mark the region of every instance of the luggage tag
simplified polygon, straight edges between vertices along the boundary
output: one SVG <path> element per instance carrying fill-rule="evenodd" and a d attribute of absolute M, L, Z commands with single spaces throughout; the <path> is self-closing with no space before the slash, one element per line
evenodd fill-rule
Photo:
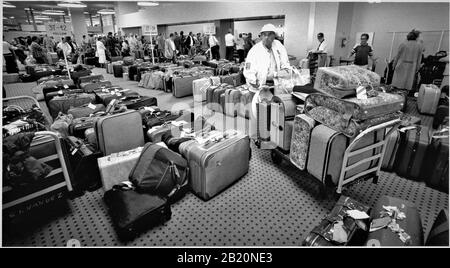
<path fill-rule="evenodd" d="M 95 105 L 91 103 L 89 103 L 87 107 L 93 110 L 97 109 L 96 108 L 96 105 Z"/>
<path fill-rule="evenodd" d="M 366 99 L 368 98 L 367 93 L 366 87 L 365 87 L 361 85 L 360 85 L 356 88 L 357 98 L 358 99 Z"/>

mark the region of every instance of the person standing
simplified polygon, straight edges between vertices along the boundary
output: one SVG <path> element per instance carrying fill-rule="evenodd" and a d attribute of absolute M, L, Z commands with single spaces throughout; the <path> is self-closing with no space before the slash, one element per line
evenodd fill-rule
<path fill-rule="evenodd" d="M 366 68 L 368 67 L 368 61 L 369 57 L 373 61 L 374 61 L 373 56 L 373 51 L 372 47 L 368 44 L 369 36 L 367 33 L 362 33 L 360 41 L 361 39 L 360 44 L 356 44 L 353 48 L 350 54 L 349 58 L 355 55 L 355 57 L 354 64 L 361 67 Z"/>
<path fill-rule="evenodd" d="M 186 38 L 186 36 L 184 36 L 184 32 L 182 31 L 180 31 L 180 48 L 179 50 L 182 55 L 188 54 L 187 53 L 185 44 Z"/>
<path fill-rule="evenodd" d="M 33 36 L 31 40 L 32 42 L 30 46 L 30 50 L 32 55 L 35 59 L 37 64 L 45 64 L 46 62 L 46 56 L 44 50 L 37 42 L 38 42 L 38 38 L 37 36 Z"/>
<path fill-rule="evenodd" d="M 122 57 L 125 57 L 130 56 L 130 49 L 129 45 L 128 40 L 123 40 L 122 44 L 122 48 L 121 53 L 122 53 Z"/>
<path fill-rule="evenodd" d="M 97 53 L 96 51 L 97 56 L 99 59 L 98 61 L 102 68 L 104 68 L 106 63 L 106 50 L 107 50 L 105 45 L 102 41 L 103 38 L 102 37 L 98 37 L 98 39 L 96 43 L 96 45 Z"/>
<path fill-rule="evenodd" d="M 255 44 L 253 40 L 252 39 L 252 33 L 248 33 L 247 37 L 245 38 L 244 51 L 244 58 L 246 58 L 248 54 L 248 53 L 250 50 L 254 45 Z"/>
<path fill-rule="evenodd" d="M 158 57 L 162 58 L 164 57 L 165 45 L 165 40 L 163 35 L 161 34 L 163 33 L 159 33 L 158 38 L 157 36 L 157 41 L 156 41 L 158 49 Z"/>
<path fill-rule="evenodd" d="M 174 43 L 177 51 L 180 51 L 181 49 L 181 39 L 177 32 L 175 32 L 174 35 Z"/>
<path fill-rule="evenodd" d="M 414 78 L 420 67 L 423 51 L 423 47 L 417 40 L 420 35 L 420 32 L 416 30 L 412 30 L 407 36 L 407 40 L 399 46 L 397 54 L 394 59 L 394 64 L 393 62 L 394 70 L 392 85 L 397 88 L 411 91 L 413 88 Z"/>
<path fill-rule="evenodd" d="M 236 41 L 236 47 L 239 57 L 239 63 L 240 63 L 244 62 L 245 58 L 245 52 L 244 48 L 245 42 L 243 38 L 242 34 L 239 34 L 239 36 L 237 40 Z"/>
<path fill-rule="evenodd" d="M 4 35 L 3 38 L 3 54 L 4 60 L 6 67 L 6 72 L 9 73 L 18 73 L 18 68 L 15 56 L 14 55 L 13 51 L 19 49 L 6 41 Z"/>
<path fill-rule="evenodd" d="M 53 39 L 48 36 L 47 35 L 47 34 L 44 35 L 43 44 L 44 46 L 48 53 L 49 52 L 54 52 L 54 44 L 55 46 Z"/>
<path fill-rule="evenodd" d="M 315 53 L 315 58 L 317 58 L 317 66 L 320 67 L 324 67 L 326 64 L 327 55 L 328 51 L 328 45 L 326 41 L 325 42 L 324 34 L 322 33 L 318 33 L 317 38 L 319 42 L 319 44 L 316 50 L 311 51 L 314 55 Z"/>
<path fill-rule="evenodd" d="M 115 46 L 112 32 L 108 32 L 108 34 L 105 41 L 105 46 L 107 50 L 107 58 L 113 57 L 117 56 L 115 50 Z"/>
<path fill-rule="evenodd" d="M 188 53 L 186 53 L 190 56 L 192 56 L 194 54 L 193 51 L 195 49 L 194 42 L 193 33 L 191 32 L 188 33 L 190 34 L 186 37 L 185 42 L 185 48 Z"/>
<path fill-rule="evenodd" d="M 225 36 L 226 54 L 226 59 L 230 61 L 233 61 L 234 49 L 235 43 L 235 39 L 232 33 L 232 29 L 228 29 L 228 33 Z"/>
<path fill-rule="evenodd" d="M 216 60 L 220 60 L 220 48 L 219 43 L 217 39 L 214 34 L 211 34 L 208 41 L 209 45 L 211 50 L 212 58 Z"/>
<path fill-rule="evenodd" d="M 166 40 L 164 46 L 165 50 L 164 51 L 164 57 L 168 60 L 175 62 L 176 58 L 176 46 L 174 40 L 175 42 L 175 36 L 172 32 Z"/>

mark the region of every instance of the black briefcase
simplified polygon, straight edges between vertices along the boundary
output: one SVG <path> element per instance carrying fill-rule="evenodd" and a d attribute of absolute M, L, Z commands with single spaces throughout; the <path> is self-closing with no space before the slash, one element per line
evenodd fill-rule
<path fill-rule="evenodd" d="M 139 193 L 132 189 L 125 187 L 125 185 L 115 185 L 112 189 L 107 191 L 104 196 L 104 200 L 108 208 L 119 239 L 123 241 L 127 241 L 131 240 L 141 233 L 144 232 L 153 227 L 161 224 L 171 219 L 171 211 L 170 206 L 165 199 L 157 196 L 145 193 Z"/>
<path fill-rule="evenodd" d="M 155 97 L 141 96 L 136 96 L 130 95 L 132 96 L 126 96 L 125 98 L 121 99 L 120 104 L 124 105 L 129 109 L 133 110 L 137 110 L 142 107 L 146 107 L 157 106 L 157 100 Z"/>

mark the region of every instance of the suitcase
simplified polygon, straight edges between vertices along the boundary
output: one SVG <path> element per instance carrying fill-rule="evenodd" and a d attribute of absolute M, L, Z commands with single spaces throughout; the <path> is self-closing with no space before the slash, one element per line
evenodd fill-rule
<path fill-rule="evenodd" d="M 421 178 L 426 178 L 426 185 L 442 192 L 448 193 L 449 187 L 449 172 L 448 168 L 449 164 L 449 141 L 448 137 L 438 138 L 432 138 L 432 139 L 427 149 L 423 164 L 421 168 L 422 171 Z"/>
<path fill-rule="evenodd" d="M 219 98 L 219 102 L 221 111 L 220 112 L 224 114 L 225 114 L 225 92 L 221 94 L 220 94 Z"/>
<path fill-rule="evenodd" d="M 236 131 L 231 131 L 221 140 L 216 142 L 212 140 L 209 144 L 201 145 L 196 142 L 187 142 L 189 147 L 183 147 L 184 143 L 180 145 L 180 152 L 185 156 L 189 163 L 190 173 L 190 185 L 195 194 L 205 201 L 215 196 L 247 173 L 249 168 L 250 144 L 250 140 L 248 136 Z M 221 133 L 217 132 L 221 137 L 225 136 Z"/>
<path fill-rule="evenodd" d="M 360 246 L 365 240 L 369 224 L 369 219 L 356 220 L 346 215 L 348 210 L 357 210 L 365 213 L 369 215 L 371 209 L 367 205 L 345 196 L 341 196 L 332 210 L 320 223 L 320 224 L 313 229 L 303 242 L 303 246 Z M 343 241 L 336 241 L 333 235 L 336 229 L 335 225 L 337 221 L 342 221 L 344 230 L 347 236 L 347 239 Z"/>
<path fill-rule="evenodd" d="M 3 80 L 2 80 L 4 84 L 17 83 L 21 81 L 19 77 L 19 73 L 3 73 L 3 77 L 2 75 Z"/>
<path fill-rule="evenodd" d="M 113 188 L 113 186 L 122 182 L 127 181 L 131 171 L 133 169 L 139 158 L 143 147 L 139 147 L 126 151 L 114 153 L 107 156 L 103 157 L 97 159 L 100 176 L 102 184 L 102 187 L 105 192 Z"/>
<path fill-rule="evenodd" d="M 253 98 L 255 93 L 252 92 L 248 90 L 244 90 L 241 94 L 241 98 L 239 107 L 238 112 L 239 116 L 246 118 L 250 118 L 251 104 Z"/>
<path fill-rule="evenodd" d="M 123 57 L 121 56 L 113 56 L 115 57 L 111 57 L 111 62 L 113 62 L 122 61 Z"/>
<path fill-rule="evenodd" d="M 433 118 L 433 122 L 432 125 L 433 129 L 436 129 L 443 123 L 445 118 L 449 116 L 449 106 L 447 105 L 441 105 L 437 107 L 436 112 Z"/>
<path fill-rule="evenodd" d="M 69 162 L 69 166 L 70 174 L 72 178 L 72 185 L 76 192 L 81 192 L 87 190 L 93 190 L 97 189 L 100 185 L 100 176 L 99 169 L 97 163 L 97 159 L 102 156 L 101 152 L 97 151 L 91 146 L 85 143 L 81 140 L 73 136 L 69 136 L 66 140 L 67 145 L 69 149 L 69 155 L 68 153 Z"/>
<path fill-rule="evenodd" d="M 142 125 L 142 119 L 140 113 L 137 111 L 127 111 L 127 112 L 101 117 L 95 122 L 95 130 L 97 137 L 98 145 L 100 150 L 104 155 L 108 155 L 112 153 L 124 151 L 144 145 L 144 137 Z"/>
<path fill-rule="evenodd" d="M 103 75 L 99 74 L 98 75 L 92 74 L 91 75 L 80 77 L 78 80 L 79 83 L 77 84 L 81 85 L 83 83 L 87 83 L 93 81 L 99 81 L 104 80 L 104 79 Z"/>
<path fill-rule="evenodd" d="M 120 100 L 120 104 L 124 105 L 129 109 L 134 110 L 138 110 L 139 108 L 144 107 L 157 106 L 157 100 L 155 97 L 139 96 L 128 96 L 123 99 Z"/>
<path fill-rule="evenodd" d="M 131 240 L 134 238 L 140 233 L 145 231 L 152 227 L 163 223 L 171 218 L 171 211 L 170 206 L 164 198 L 144 193 L 138 193 L 132 189 L 128 190 L 119 188 L 115 188 L 106 192 L 104 196 L 104 200 L 108 208 L 118 236 L 123 241 Z"/>
<path fill-rule="evenodd" d="M 102 81 L 94 81 L 83 83 L 80 84 L 80 88 L 84 90 L 86 93 L 90 93 L 94 91 L 96 89 L 103 87 L 107 87 L 112 86 L 112 83 L 110 81 L 104 80 Z"/>
<path fill-rule="evenodd" d="M 71 77 L 75 84 L 78 85 L 79 83 L 79 78 L 81 77 L 90 76 L 92 72 L 88 69 L 84 69 L 86 70 L 75 71 L 71 72 Z"/>
<path fill-rule="evenodd" d="M 106 107 L 110 102 L 111 100 L 116 99 L 120 99 L 127 96 L 139 96 L 139 94 L 138 93 L 131 90 L 125 89 L 121 89 L 123 88 L 113 86 L 113 87 L 104 88 L 95 90 L 94 91 L 96 98 L 97 103 L 103 103 Z"/>
<path fill-rule="evenodd" d="M 69 109 L 67 113 L 73 115 L 73 118 L 76 118 L 87 117 L 98 112 L 104 112 L 105 110 L 105 106 L 102 104 L 94 104 L 91 103 L 76 107 Z"/>
<path fill-rule="evenodd" d="M 129 57 L 124 57 L 123 60 L 123 65 L 128 66 L 133 65 L 135 60 L 134 57 L 128 56 Z"/>
<path fill-rule="evenodd" d="M 136 74 L 137 76 L 138 70 L 138 66 L 136 65 L 131 65 L 133 66 L 129 66 L 128 71 L 128 78 L 130 81 L 134 81 L 135 79 Z"/>
<path fill-rule="evenodd" d="M 124 81 L 130 81 L 129 77 L 129 73 L 127 72 L 123 72 L 123 77 Z"/>
<path fill-rule="evenodd" d="M 214 85 L 216 86 L 220 84 L 220 77 L 216 77 L 212 76 L 214 77 L 206 77 L 194 80 L 193 83 L 193 92 L 194 102 L 202 102 L 206 101 L 206 94 L 207 90 L 210 86 Z"/>
<path fill-rule="evenodd" d="M 86 138 L 85 133 L 88 129 L 93 128 L 95 124 L 95 122 L 98 118 L 98 116 L 94 117 L 86 117 L 78 118 L 74 119 L 70 125 L 69 126 L 69 135 L 74 136 L 78 138 L 84 139 Z"/>
<path fill-rule="evenodd" d="M 114 77 L 119 78 L 119 77 L 123 77 L 123 70 L 122 65 L 114 64 L 113 65 L 113 71 Z"/>
<path fill-rule="evenodd" d="M 47 62 L 50 64 L 55 64 L 57 63 L 59 59 L 57 53 L 53 52 L 47 52 L 46 57 L 47 55 Z"/>
<path fill-rule="evenodd" d="M 240 88 L 236 88 L 234 89 L 230 88 L 225 91 L 225 100 L 224 113 L 229 116 L 235 117 L 237 116 L 241 98 L 242 94 L 241 91 L 244 89 Z"/>
<path fill-rule="evenodd" d="M 106 73 L 111 74 L 115 73 L 114 72 L 113 68 L 113 64 L 111 63 L 107 63 L 106 66 Z"/>
<path fill-rule="evenodd" d="M 45 99 L 43 91 L 44 88 L 53 87 L 59 87 L 60 89 L 64 89 L 64 86 L 74 86 L 73 80 L 69 79 L 60 79 L 56 80 L 51 80 L 40 83 L 38 80 L 38 84 L 36 87 L 32 88 L 33 93 L 36 95 L 36 100 L 41 101 Z"/>
<path fill-rule="evenodd" d="M 219 76 L 220 78 L 220 82 L 222 83 L 226 83 L 228 84 L 236 87 L 242 85 L 243 83 L 242 78 L 242 74 L 240 73 L 234 73 L 224 76 Z"/>
<path fill-rule="evenodd" d="M 98 150 L 98 143 L 96 137 L 95 131 L 94 128 L 87 128 L 84 133 L 85 141 L 96 150 Z"/>
<path fill-rule="evenodd" d="M 199 78 L 198 76 L 188 76 L 186 77 L 173 77 L 172 82 L 172 92 L 175 97 L 179 98 L 193 95 L 193 88 L 192 90 L 193 85 L 193 81 Z"/>
<path fill-rule="evenodd" d="M 57 96 L 50 100 L 49 103 L 49 111 L 53 119 L 57 117 L 59 112 L 61 112 L 67 114 L 68 110 L 73 107 L 76 107 L 93 102 L 95 99 L 95 94 L 90 94 L 83 93 L 79 94 L 67 95 L 61 96 Z"/>
<path fill-rule="evenodd" d="M 290 149 L 291 143 L 292 130 L 293 122 L 286 123 L 287 120 L 291 121 L 295 118 L 295 113 L 297 102 L 291 94 L 282 94 L 273 97 L 270 106 L 270 117 L 271 123 L 270 130 L 270 141 L 274 143 L 278 147 L 287 153 Z"/>
<path fill-rule="evenodd" d="M 84 63 L 85 65 L 96 66 L 98 63 L 98 58 L 94 57 L 85 57 L 84 59 Z"/>
<path fill-rule="evenodd" d="M 449 232 L 448 211 L 444 209 L 442 210 L 441 210 L 434 222 L 426 241 L 425 246 L 449 246 Z"/>
<path fill-rule="evenodd" d="M 257 116 L 256 120 L 257 124 L 256 134 L 259 141 L 263 141 L 266 142 L 270 141 L 270 134 L 271 118 L 271 114 L 270 109 L 271 105 L 270 102 L 260 102 L 256 104 Z"/>
<path fill-rule="evenodd" d="M 129 70 L 129 66 L 124 66 L 122 67 L 124 75 L 126 72 L 127 74 L 128 75 Z M 125 74 L 124 77 L 124 78 L 128 78 Z"/>
<path fill-rule="evenodd" d="M 429 136 L 429 131 L 428 127 L 424 126 L 417 126 L 410 129 L 400 133 L 401 137 L 398 154 L 396 158 L 396 171 L 398 175 L 408 178 L 416 180 L 423 180 L 420 173 L 421 169 L 426 153 L 426 151 L 430 141 Z"/>
<path fill-rule="evenodd" d="M 386 144 L 385 155 L 384 153 L 381 169 L 385 171 L 389 171 L 389 172 L 393 171 L 394 167 L 400 142 L 400 134 L 398 130 L 394 131 L 393 131 L 387 139 Z"/>
<path fill-rule="evenodd" d="M 84 93 L 84 91 L 80 89 L 79 89 L 74 85 L 70 86 L 56 86 L 44 88 L 42 89 L 44 100 L 48 108 L 49 102 L 50 100 L 57 96 L 60 96 L 68 94 L 73 94 Z"/>
<path fill-rule="evenodd" d="M 418 110 L 420 113 L 433 115 L 437 112 L 436 111 L 439 101 L 441 95 L 441 91 L 436 85 L 430 84 L 422 84 L 419 89 L 419 95 L 417 99 Z"/>
<path fill-rule="evenodd" d="M 21 82 L 26 83 L 33 82 L 37 81 L 37 78 L 29 74 L 19 74 L 19 78 Z"/>
<path fill-rule="evenodd" d="M 407 246 L 423 246 L 423 230 L 419 211 L 413 203 L 393 197 L 383 196 L 376 203 L 371 212 L 371 218 L 374 219 L 380 218 L 380 213 L 386 210 L 382 206 L 391 206 L 396 207 L 405 214 L 406 218 L 401 220 L 397 220 L 396 222 L 410 237 L 409 242 L 403 243 L 398 234 L 393 232 L 389 227 L 374 231 L 369 233 L 365 246 L 388 246 L 392 247 Z"/>
<path fill-rule="evenodd" d="M 290 147 L 290 161 L 297 167 L 301 170 L 305 170 L 307 166 L 308 155 L 310 144 L 311 137 L 311 133 L 316 123 L 316 121 L 304 114 L 300 114 L 295 117 L 293 124 L 292 135 Z"/>

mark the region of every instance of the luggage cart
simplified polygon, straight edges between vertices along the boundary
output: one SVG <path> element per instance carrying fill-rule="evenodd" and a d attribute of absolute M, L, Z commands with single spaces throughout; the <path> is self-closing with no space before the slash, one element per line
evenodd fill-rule
<path fill-rule="evenodd" d="M 61 139 L 58 133 L 50 131 L 37 131 L 30 146 L 30 153 L 35 148 L 40 146 L 46 150 L 39 150 L 40 157 L 35 157 L 42 162 L 52 166 L 53 170 L 44 178 L 34 183 L 29 187 L 27 186 L 16 189 L 8 185 L 2 187 L 2 194 L 3 198 L 2 207 L 4 218 L 12 219 L 25 214 L 34 209 L 39 208 L 49 203 L 66 197 L 68 193 L 73 191 L 63 146 Z M 28 103 L 36 104 L 40 108 L 38 101 L 32 97 L 28 96 L 18 96 L 3 99 L 3 106 L 7 102 L 17 102 L 19 107 L 24 108 L 32 105 Z M 50 146 L 53 141 L 54 147 Z"/>
<path fill-rule="evenodd" d="M 389 137 L 399 126 L 401 120 L 399 119 L 394 120 L 370 127 L 363 131 L 352 140 L 345 151 L 338 183 L 337 185 L 326 185 L 322 184 L 321 191 L 321 195 L 326 196 L 326 191 L 330 188 L 339 195 L 341 194 L 344 186 L 349 186 L 354 183 L 373 178 L 373 183 L 377 183 L 386 148 L 386 144 Z M 384 139 L 374 144 L 360 149 L 354 150 L 355 147 L 362 138 L 367 135 L 382 129 L 386 130 L 385 131 Z M 291 164 L 289 154 L 284 153 L 279 147 L 275 149 L 271 150 L 271 157 L 274 163 L 278 165 L 284 160 Z M 345 177 L 346 173 L 353 169 L 354 169 L 361 165 L 378 159 L 377 165 L 371 168 L 347 178 Z M 370 157 L 351 164 L 349 162 L 349 158 L 353 156 L 377 149 L 377 148 L 381 148 L 381 152 Z M 299 171 L 305 175 L 309 175 L 305 169 L 305 171 Z M 291 165 L 295 167 L 292 163 Z"/>

